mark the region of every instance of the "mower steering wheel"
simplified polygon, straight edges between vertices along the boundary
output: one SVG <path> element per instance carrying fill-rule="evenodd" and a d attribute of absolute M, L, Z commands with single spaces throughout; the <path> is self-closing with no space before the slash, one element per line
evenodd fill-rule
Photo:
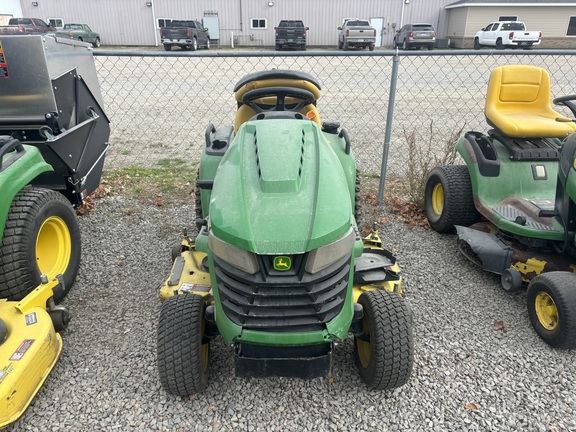
<path fill-rule="evenodd" d="M 571 94 L 573 95 L 569 95 L 558 97 L 553 99 L 553 103 L 556 105 L 563 105 L 570 109 L 575 117 L 576 115 L 576 94 Z"/>
<path fill-rule="evenodd" d="M 242 102 L 250 107 L 257 113 L 269 111 L 289 111 L 298 112 L 305 106 L 311 104 L 315 101 L 315 96 L 310 92 L 304 89 L 288 87 L 266 87 L 268 88 L 263 88 L 251 90 L 245 93 L 242 98 Z M 276 97 L 276 103 L 273 109 L 266 109 L 257 103 L 255 101 L 266 97 Z M 290 104 L 290 108 L 287 107 L 285 101 L 287 97 L 299 99 L 301 101 L 294 105 Z"/>

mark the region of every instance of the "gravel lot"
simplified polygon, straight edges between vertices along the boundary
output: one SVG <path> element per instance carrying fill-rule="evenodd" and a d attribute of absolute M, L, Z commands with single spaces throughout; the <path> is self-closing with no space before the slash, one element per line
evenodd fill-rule
<path fill-rule="evenodd" d="M 39 430 L 78 431 L 110 430 L 165 431 L 244 431 L 435 430 L 501 430 L 559 431 L 576 430 L 576 352 L 553 350 L 537 337 L 528 320 L 524 293 L 511 296 L 501 291 L 497 277 L 484 273 L 458 254 L 454 236 L 444 236 L 418 228 L 411 229 L 393 219 L 379 228 L 387 246 L 396 248 L 405 279 L 405 293 L 414 310 L 415 360 L 413 375 L 407 385 L 394 391 L 378 392 L 365 389 L 354 366 L 351 337 L 336 347 L 332 377 L 307 381 L 295 379 L 235 379 L 231 353 L 218 338 L 213 345 L 210 383 L 206 393 L 187 400 L 167 395 L 160 386 L 155 363 L 156 326 L 159 313 L 158 286 L 170 272 L 170 247 L 177 241 L 181 227 L 193 221 L 193 206 L 160 207 L 113 195 L 97 201 L 96 211 L 80 218 L 83 237 L 83 260 L 77 282 L 65 302 L 73 314 L 73 321 L 63 334 L 64 346 L 62 356 L 25 415 L 7 431 Z M 496 322 L 503 321 L 506 331 L 496 329 Z"/>

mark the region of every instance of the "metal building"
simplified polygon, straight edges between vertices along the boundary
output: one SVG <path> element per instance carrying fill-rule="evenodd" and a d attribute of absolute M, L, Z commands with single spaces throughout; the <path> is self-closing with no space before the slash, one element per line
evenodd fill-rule
<path fill-rule="evenodd" d="M 145 45 L 153 46 L 160 44 L 159 28 L 165 23 L 175 19 L 198 19 L 210 22 L 210 37 L 217 40 L 220 46 L 230 46 L 234 41 L 237 45 L 274 46 L 274 28 L 281 19 L 301 19 L 309 27 L 307 43 L 311 46 L 336 46 L 338 34 L 337 28 L 345 17 L 354 17 L 371 20 L 381 33 L 379 41 L 384 47 L 392 44 L 395 28 L 399 28 L 401 23 L 424 22 L 433 24 L 441 35 L 445 33 L 446 15 L 445 6 L 455 0 L 340 0 L 125 0 L 94 0 L 90 1 L 68 0 L 20 0 L 23 16 L 40 18 L 61 25 L 68 22 L 80 22 L 89 24 L 92 29 L 100 33 L 103 44 L 136 46 Z M 4 0 L 0 5 L 1 15 Z"/>
<path fill-rule="evenodd" d="M 505 2 L 494 0 L 460 0 L 446 6 L 446 10 L 449 14 L 446 35 L 450 39 L 452 48 L 472 48 L 475 34 L 482 28 L 495 21 L 517 20 L 525 22 L 527 30 L 538 30 L 542 32 L 542 42 L 538 48 L 576 48 L 576 0 L 509 0 Z"/>
<path fill-rule="evenodd" d="M 308 46 L 337 47 L 338 28 L 345 17 L 369 19 L 378 31 L 377 46 L 391 47 L 396 30 L 404 23 L 431 23 L 436 29 L 438 38 L 451 41 L 453 47 L 469 47 L 475 33 L 484 25 L 504 15 L 516 16 L 527 23 L 529 28 L 542 30 L 544 35 L 542 47 L 574 47 L 576 38 L 571 33 L 576 26 L 576 0 L 329 0 L 65 0 L 0 0 L 0 19 L 10 16 L 19 16 L 41 18 L 58 26 L 72 22 L 87 23 L 100 34 L 104 45 L 156 46 L 160 44 L 159 29 L 173 19 L 199 19 L 210 29 L 211 40 L 221 46 L 274 46 L 274 28 L 281 19 L 301 19 L 308 28 Z M 547 46 L 551 38 L 556 38 L 554 44 Z"/>

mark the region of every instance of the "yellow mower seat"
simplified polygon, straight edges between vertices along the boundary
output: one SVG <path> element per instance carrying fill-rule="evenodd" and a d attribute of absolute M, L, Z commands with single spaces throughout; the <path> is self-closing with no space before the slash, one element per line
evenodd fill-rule
<path fill-rule="evenodd" d="M 312 93 L 315 99 L 314 102 L 303 107 L 300 112 L 312 121 L 321 126 L 320 116 L 315 105 L 321 94 L 319 83 L 311 76 L 303 72 L 295 71 L 273 70 L 249 74 L 237 83 L 234 89 L 235 94 L 235 98 L 238 103 L 238 109 L 235 117 L 234 128 L 236 133 L 241 125 L 257 114 L 252 108 L 242 103 L 243 96 L 249 91 L 257 89 L 273 87 L 289 87 L 303 89 Z M 267 97 L 255 102 L 271 106 L 275 105 L 275 98 Z M 291 98 L 286 98 L 286 104 L 298 102 L 298 100 Z"/>
<path fill-rule="evenodd" d="M 552 109 L 550 103 L 550 78 L 547 71 L 539 67 L 520 65 L 510 65 L 499 67 L 493 70 L 489 81 L 486 98 L 485 113 L 487 122 L 503 134 L 512 137 L 534 138 L 538 137 L 563 138 L 569 134 L 576 132 L 576 124 Z M 557 118 L 564 121 L 556 121 Z"/>

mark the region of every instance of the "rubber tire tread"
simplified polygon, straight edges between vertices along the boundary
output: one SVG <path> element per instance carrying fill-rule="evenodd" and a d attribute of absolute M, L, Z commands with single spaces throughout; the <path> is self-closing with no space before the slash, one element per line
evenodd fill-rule
<path fill-rule="evenodd" d="M 527 302 L 529 317 L 533 327 L 538 335 L 547 343 L 554 348 L 571 349 L 576 348 L 576 274 L 568 272 L 558 271 L 545 273 L 537 276 L 530 282 L 527 292 Z M 556 305 L 559 316 L 559 321 L 557 329 L 553 331 L 546 330 L 540 323 L 536 314 L 534 305 L 536 296 L 541 291 L 548 293 L 553 299 Z"/>
<path fill-rule="evenodd" d="M 363 381 L 371 388 L 380 390 L 397 388 L 405 384 L 409 379 L 412 371 L 414 358 L 414 345 L 412 327 L 412 311 L 403 298 L 396 294 L 383 290 L 365 292 L 359 298 L 358 303 L 362 305 L 370 326 L 370 345 L 371 351 L 370 362 L 366 368 L 362 367 L 358 353 L 356 338 L 354 346 L 355 361 Z"/>
<path fill-rule="evenodd" d="M 40 271 L 36 263 L 36 240 L 39 229 L 44 221 L 51 216 L 57 216 L 64 220 L 70 232 L 72 247 L 70 259 L 67 270 L 63 273 L 65 288 L 65 292 L 55 292 L 54 298 L 57 303 L 63 300 L 70 290 L 78 273 L 81 253 L 81 238 L 78 220 L 71 204 L 62 194 L 56 191 L 42 188 L 27 186 L 17 194 L 11 204 L 6 222 L 0 249 L 0 298 L 17 301 L 22 299 L 40 284 Z"/>
<path fill-rule="evenodd" d="M 195 188 L 195 214 L 196 220 L 203 219 L 204 217 L 202 209 L 202 200 L 201 189 L 199 185 L 200 173 L 200 169 L 198 168 L 197 172 Z M 198 230 L 199 232 L 202 226 L 201 224 L 196 224 Z"/>
<path fill-rule="evenodd" d="M 361 222 L 362 218 L 362 204 L 360 192 L 361 192 L 361 180 L 358 172 L 356 172 L 355 193 L 355 199 L 354 214 L 356 222 L 356 227 L 360 227 Z"/>
<path fill-rule="evenodd" d="M 467 167 L 464 165 L 446 165 L 433 168 L 430 173 L 427 180 L 425 190 L 425 198 L 424 209 L 431 227 L 436 231 L 440 233 L 453 233 L 455 230 L 454 225 L 469 226 L 481 220 L 481 215 L 476 209 L 474 204 L 472 187 Z M 432 193 L 435 185 L 440 182 L 444 190 L 444 207 L 441 215 L 437 218 L 432 206 Z"/>
<path fill-rule="evenodd" d="M 205 304 L 204 298 L 200 295 L 187 293 L 174 296 L 166 300 L 162 305 L 157 334 L 157 362 L 160 380 L 163 388 L 170 394 L 184 397 L 203 392 L 207 386 L 209 371 L 209 364 L 207 370 L 202 370 L 201 357 L 203 334 L 202 323 L 204 318 Z"/>

